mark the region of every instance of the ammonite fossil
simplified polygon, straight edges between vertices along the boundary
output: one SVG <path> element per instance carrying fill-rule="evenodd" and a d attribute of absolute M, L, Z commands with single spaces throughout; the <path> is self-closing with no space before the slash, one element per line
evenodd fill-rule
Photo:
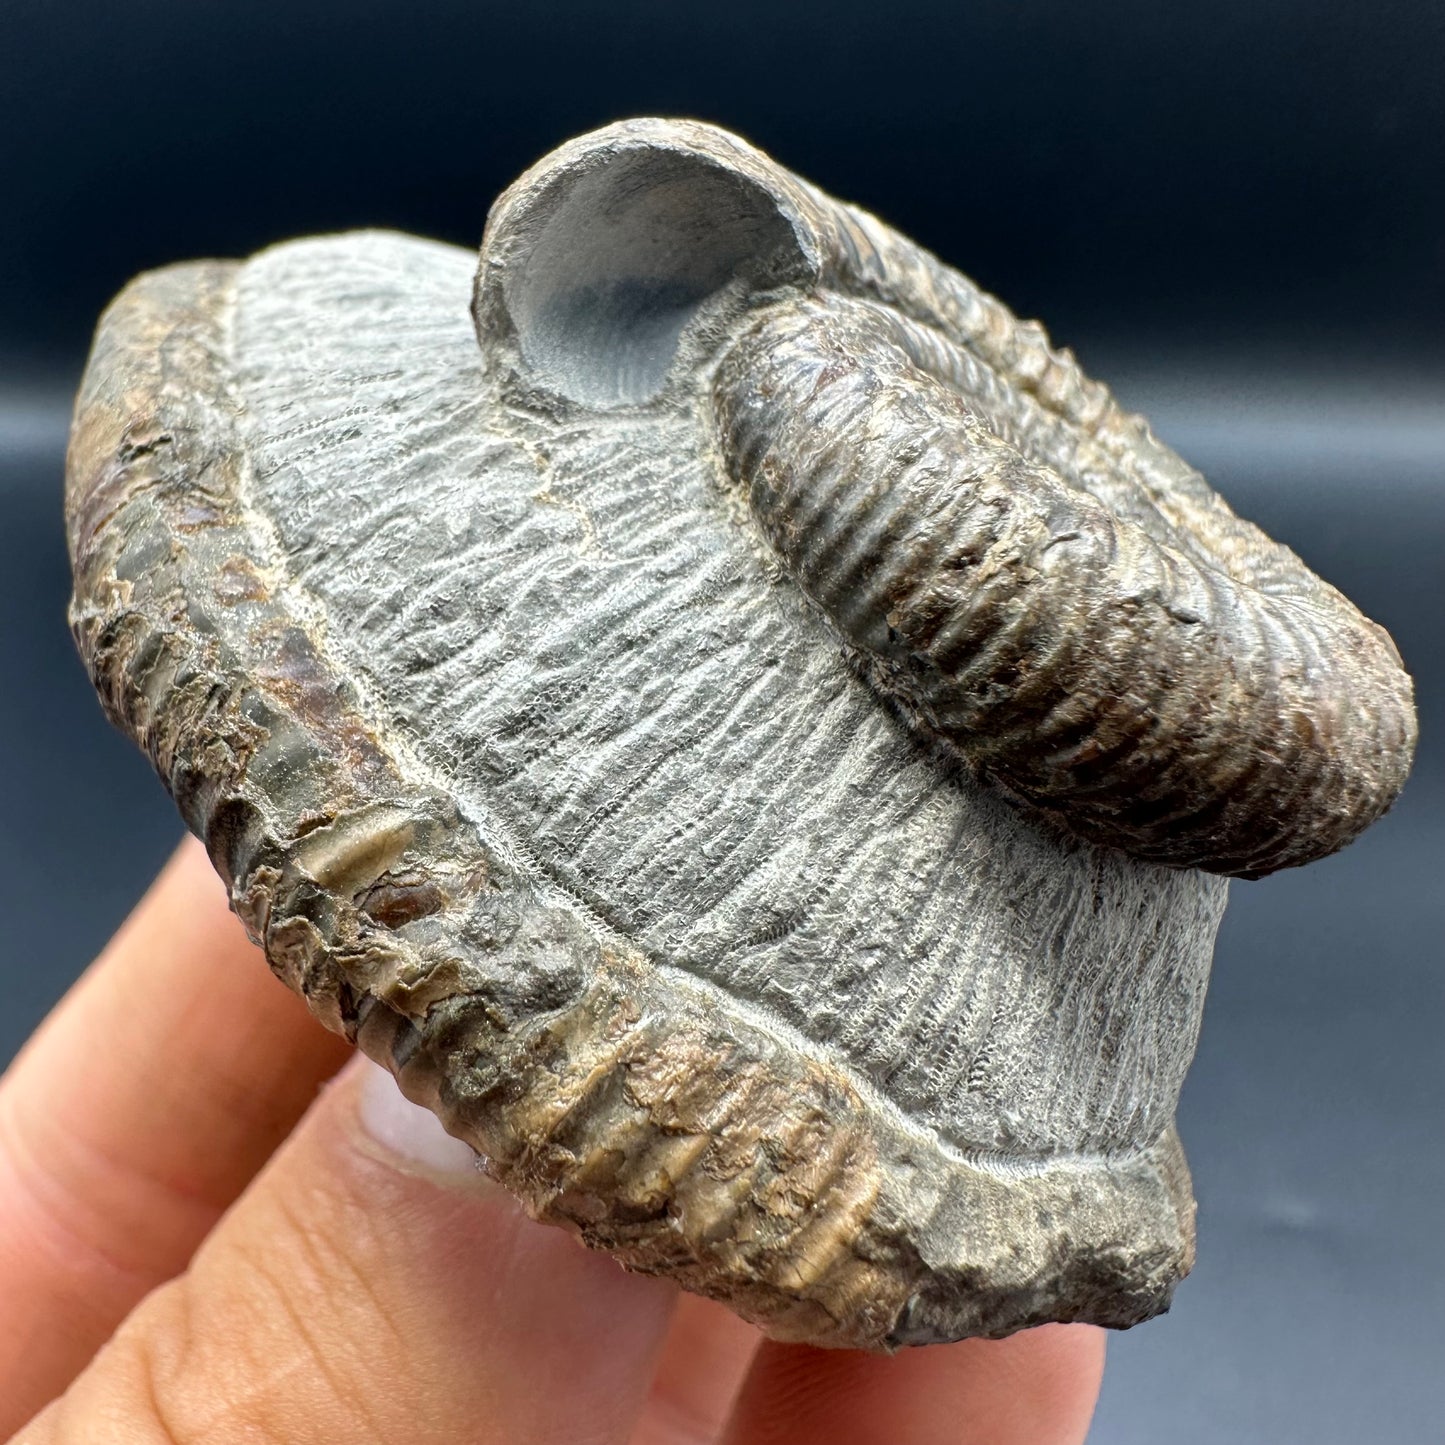
<path fill-rule="evenodd" d="M 239 262 L 183 265 L 140 277 L 105 314 L 79 399 L 67 483 L 76 638 L 110 715 L 146 749 L 276 972 L 445 1121 L 531 1209 L 623 1261 L 724 1301 L 781 1338 L 884 1349 L 1075 1318 L 1124 1327 L 1162 1310 L 1192 1258 L 1194 1204 L 1172 1117 L 1195 1037 L 1226 879 L 1303 863 L 1340 847 L 1390 805 L 1406 774 L 1415 737 L 1410 685 L 1387 634 L 1227 506 L 1041 331 L 866 214 L 829 199 L 732 136 L 701 124 L 638 120 L 569 143 L 518 181 L 494 206 L 480 257 L 411 237 L 371 233 L 301 240 Z"/>

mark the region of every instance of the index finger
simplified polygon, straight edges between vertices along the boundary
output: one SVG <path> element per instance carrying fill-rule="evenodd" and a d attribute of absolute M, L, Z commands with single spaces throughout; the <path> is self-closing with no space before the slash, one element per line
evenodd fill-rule
<path fill-rule="evenodd" d="M 198 843 L 184 843 L 107 949 L 66 996 L 0 1081 L 0 1301 L 0 1439 L 7 1437 L 68 1384 L 142 1296 L 184 1268 L 197 1245 L 285 1137 L 348 1052 L 277 979 L 227 908 L 224 890 Z"/>

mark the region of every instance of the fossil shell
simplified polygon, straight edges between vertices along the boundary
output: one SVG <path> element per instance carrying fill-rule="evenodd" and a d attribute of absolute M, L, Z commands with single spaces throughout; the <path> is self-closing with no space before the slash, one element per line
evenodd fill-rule
<path fill-rule="evenodd" d="M 1162 1310 L 1193 1255 L 1193 1205 L 1172 1114 L 1195 1039 L 1226 874 L 1258 874 L 1338 849 L 1390 803 L 1407 770 L 1415 733 L 1409 685 L 1386 635 L 1224 504 L 1033 326 L 863 213 L 831 201 L 724 131 L 648 120 L 615 126 L 567 145 L 519 180 L 494 207 L 480 257 L 384 233 L 301 240 L 239 262 L 177 266 L 133 281 L 103 318 L 77 407 L 67 480 L 76 639 L 110 715 L 145 747 L 276 971 L 477 1150 L 532 1211 L 637 1267 L 725 1301 L 781 1338 L 882 1349 L 1076 1318 L 1123 1327 Z"/>

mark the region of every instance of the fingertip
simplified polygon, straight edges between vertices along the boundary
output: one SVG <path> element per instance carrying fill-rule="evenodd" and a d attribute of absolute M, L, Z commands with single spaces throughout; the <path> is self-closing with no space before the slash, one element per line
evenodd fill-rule
<path fill-rule="evenodd" d="M 1045 1325 L 999 1340 L 975 1339 L 908 1349 L 892 1357 L 765 1343 L 744 1387 L 726 1438 L 728 1445 L 814 1445 L 944 1445 L 1082 1445 L 1092 1417 L 1103 1366 L 1104 1332 L 1090 1325 Z"/>
<path fill-rule="evenodd" d="M 407 1099 L 388 1070 L 359 1054 L 336 1077 L 321 1114 L 337 1116 L 336 1141 L 348 1156 L 333 1162 L 352 1193 L 409 1200 L 411 1207 L 470 1221 L 453 1232 L 452 1247 L 491 1259 L 493 1269 L 522 1281 L 529 1273 L 543 1281 L 555 1275 L 560 1287 L 570 1291 L 573 1315 L 595 1314 L 595 1325 L 604 1335 L 615 1330 L 623 1317 L 670 1313 L 678 1291 L 666 1280 L 629 1271 L 609 1255 L 587 1247 L 571 1229 L 532 1220 L 517 1197 L 486 1173 L 483 1158 L 468 1143 L 448 1133 L 435 1113 Z M 329 1117 L 316 1122 L 330 1134 Z M 428 1203 L 430 1190 L 441 1196 Z"/>
<path fill-rule="evenodd" d="M 481 1177 L 482 1158 L 465 1142 L 448 1133 L 437 1116 L 429 1110 L 407 1099 L 390 1072 L 359 1053 L 346 1067 L 337 1082 L 355 1090 L 355 1117 L 364 1147 L 369 1147 L 404 1168 L 470 1183 Z"/>

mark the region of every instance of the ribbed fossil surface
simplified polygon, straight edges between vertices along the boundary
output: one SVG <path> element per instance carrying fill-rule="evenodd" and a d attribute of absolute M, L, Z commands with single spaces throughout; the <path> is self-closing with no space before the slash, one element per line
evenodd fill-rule
<path fill-rule="evenodd" d="M 726 133 L 688 123 L 630 122 L 573 142 L 523 177 L 495 206 L 481 255 L 381 233 L 296 241 L 243 262 L 176 267 L 133 282 L 103 320 L 77 409 L 68 492 L 78 641 L 111 715 L 146 747 L 278 973 L 440 1115 L 534 1211 L 640 1268 L 722 1299 L 782 1337 L 882 1349 L 1073 1318 L 1126 1326 L 1162 1309 L 1193 1255 L 1193 1203 L 1171 1120 L 1195 1038 L 1226 874 L 1253 875 L 1333 851 L 1390 804 L 1414 744 L 1409 684 L 1385 634 L 1225 505 L 1032 326 L 864 214 L 830 201 Z"/>

